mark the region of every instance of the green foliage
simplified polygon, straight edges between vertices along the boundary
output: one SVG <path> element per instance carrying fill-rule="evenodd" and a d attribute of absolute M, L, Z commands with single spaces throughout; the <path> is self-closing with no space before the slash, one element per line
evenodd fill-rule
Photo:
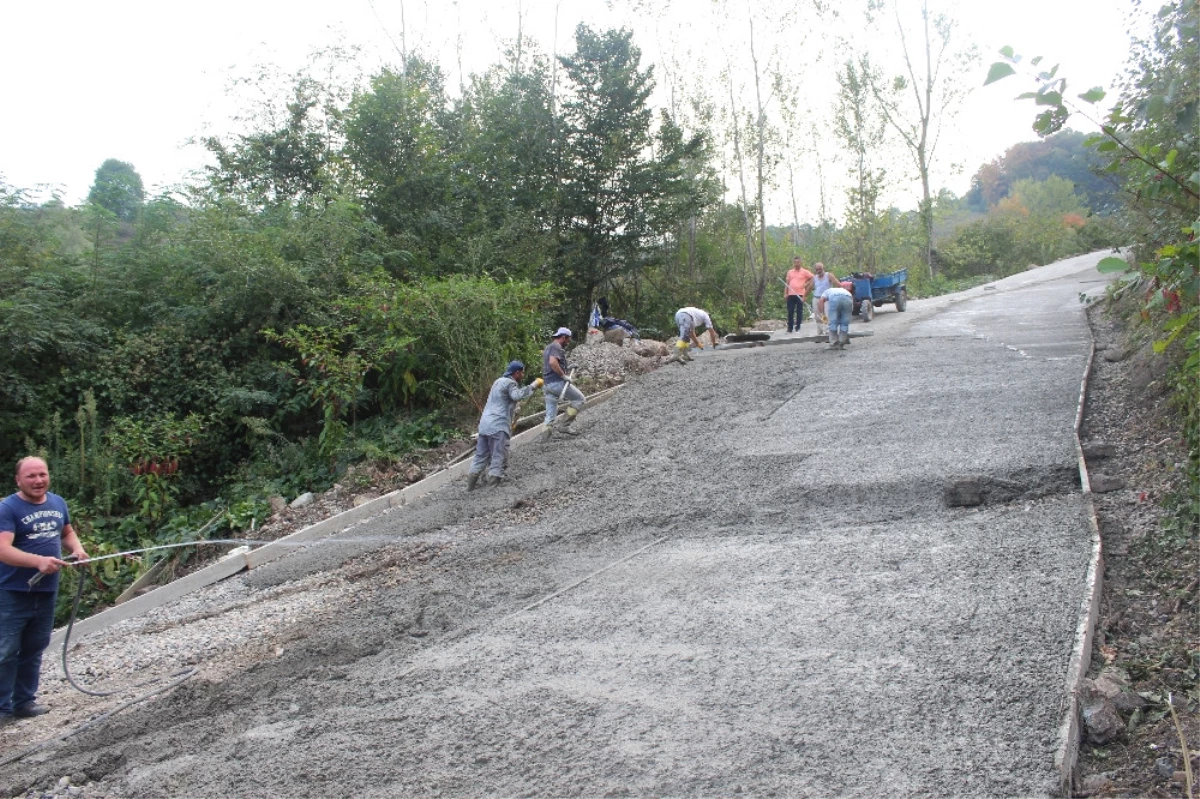
<path fill-rule="evenodd" d="M 285 363 L 281 366 L 307 391 L 312 403 L 322 409 L 322 427 L 318 440 L 321 455 L 333 459 L 338 453 L 347 434 L 346 415 L 354 416 L 363 399 L 364 385 L 368 373 L 412 343 L 415 339 L 392 336 L 367 339 L 364 345 L 357 326 L 352 324 L 315 327 L 301 323 L 282 333 L 271 330 L 263 331 L 268 340 L 283 344 L 301 357 L 301 369 Z"/>
<path fill-rule="evenodd" d="M 972 185 L 965 198 L 970 207 L 979 212 L 986 212 L 1011 194 L 1013 185 L 1021 180 L 1044 181 L 1057 177 L 1069 181 L 1088 211 L 1110 214 L 1118 203 L 1118 187 L 1115 177 L 1100 174 L 1103 163 L 1094 149 L 1088 147 L 1086 134 L 1064 130 L 1033 142 L 1022 142 L 1012 146 L 1000 157 L 980 167 L 972 178 Z"/>
<path fill-rule="evenodd" d="M 530 363 L 538 362 L 549 322 L 548 313 L 559 297 L 553 288 L 521 281 L 501 282 L 486 278 L 451 277 L 444 279 L 427 279 L 405 285 L 378 273 L 359 283 L 359 296 L 348 301 L 359 315 L 361 339 L 375 346 L 389 346 L 389 342 L 413 343 L 414 358 L 397 361 L 395 368 L 411 371 L 412 377 L 399 380 L 384 375 L 380 386 L 404 386 L 419 398 L 440 403 L 467 400 L 481 410 L 489 388 L 509 360 L 520 359 Z"/>
<path fill-rule="evenodd" d="M 145 199 L 145 194 L 142 180 L 132 164 L 114 159 L 108 159 L 96 170 L 94 182 L 89 192 L 88 203 L 100 207 L 117 219 L 126 222 L 132 222 L 139 212 Z"/>
<path fill-rule="evenodd" d="M 397 417 L 389 413 L 377 416 L 359 425 L 346 443 L 346 455 L 348 460 L 395 461 L 416 450 L 434 448 L 449 441 L 453 435 L 452 429 L 441 422 L 437 412 Z"/>
<path fill-rule="evenodd" d="M 444 265 L 443 250 L 453 251 L 451 241 L 458 227 L 459 215 L 455 200 L 453 166 L 449 153 L 443 115 L 445 106 L 442 72 L 433 64 L 411 57 L 400 72 L 386 70 L 371 79 L 369 91 L 357 94 L 347 110 L 345 151 L 360 178 L 366 199 L 364 204 L 385 233 L 393 238 L 396 248 L 412 254 L 413 264 L 419 272 L 437 272 Z M 408 270 L 394 269 L 395 275 L 404 275 Z M 391 265 L 401 267 L 402 260 Z"/>
<path fill-rule="evenodd" d="M 1000 277 L 1026 269 L 1031 265 L 1042 265 L 1111 243 L 1109 231 L 1096 228 L 1084 233 L 1090 223 L 1081 197 L 1075 193 L 1074 184 L 1063 178 L 1052 176 L 1044 181 L 1018 180 L 1010 187 L 1009 195 L 999 201 L 984 218 L 961 226 L 938 244 L 938 256 L 949 278 L 990 275 Z"/>

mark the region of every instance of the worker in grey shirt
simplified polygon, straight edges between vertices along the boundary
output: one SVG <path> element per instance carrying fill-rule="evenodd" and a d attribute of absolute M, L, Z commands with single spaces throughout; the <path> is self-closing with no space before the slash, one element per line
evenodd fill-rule
<path fill-rule="evenodd" d="M 504 374 L 493 383 L 479 423 L 475 456 L 469 468 L 467 487 L 469 491 L 475 489 L 484 470 L 488 469 L 486 484 L 490 486 L 500 483 L 504 476 L 510 439 L 512 434 L 512 419 L 518 403 L 532 395 L 544 382 L 539 376 L 531 385 L 522 387 L 521 382 L 524 376 L 524 364 L 520 361 L 512 361 L 508 365 Z"/>
<path fill-rule="evenodd" d="M 547 441 L 557 434 L 578 435 L 578 431 L 572 428 L 579 413 L 585 406 L 585 398 L 578 388 L 571 384 L 569 367 L 567 363 L 565 347 L 572 339 L 572 331 L 565 327 L 559 327 L 543 352 L 543 363 L 544 395 L 546 410 L 545 421 L 542 428 L 542 440 Z M 564 421 L 556 423 L 559 402 L 568 403 Z"/>

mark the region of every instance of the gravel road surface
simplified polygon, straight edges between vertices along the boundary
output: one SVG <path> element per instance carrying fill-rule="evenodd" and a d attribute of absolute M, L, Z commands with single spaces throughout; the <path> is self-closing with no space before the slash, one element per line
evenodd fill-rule
<path fill-rule="evenodd" d="M 1079 293 L 1100 290 L 1095 254 L 1032 271 L 965 294 L 910 303 L 906 314 L 885 306 L 844 353 L 780 336 L 771 346 L 712 352 L 639 378 L 579 419 L 579 438 L 514 447 L 508 485 L 469 493 L 460 482 L 305 550 L 85 638 L 70 656 L 80 680 L 118 687 L 194 665 L 199 672 L 183 684 L 0 768 L 0 795 L 67 790 L 86 797 L 403 796 L 1029 796 L 1054 792 L 1056 736 L 1091 545 L 1079 483 L 1072 430 L 1090 341 Z M 0 753 L 61 735 L 149 688 L 101 699 L 71 692 L 49 656 L 43 696 L 53 712 L 0 730 Z M 964 476 L 978 476 L 987 501 L 976 508 L 947 507 L 943 491 Z"/>

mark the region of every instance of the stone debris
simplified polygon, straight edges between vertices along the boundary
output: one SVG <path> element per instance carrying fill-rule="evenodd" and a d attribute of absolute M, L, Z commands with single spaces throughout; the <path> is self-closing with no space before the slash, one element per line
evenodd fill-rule
<path fill-rule="evenodd" d="M 1120 490 L 1125 488 L 1126 484 L 1123 478 L 1102 473 L 1095 473 L 1089 476 L 1089 484 L 1093 493 L 1108 493 Z"/>
<path fill-rule="evenodd" d="M 620 345 L 603 341 L 593 344 L 584 344 L 569 350 L 567 354 L 568 363 L 575 368 L 575 381 L 588 380 L 605 385 L 615 385 L 624 382 L 627 377 L 648 372 L 661 365 L 666 355 L 667 346 L 660 342 L 644 339 L 640 343 L 629 340 Z M 646 356 L 642 353 L 660 352 L 659 355 Z"/>
<path fill-rule="evenodd" d="M 1102 441 L 1094 441 L 1083 444 L 1083 454 L 1086 461 L 1103 460 L 1113 458 L 1116 454 L 1116 450 L 1114 445 L 1110 443 Z"/>

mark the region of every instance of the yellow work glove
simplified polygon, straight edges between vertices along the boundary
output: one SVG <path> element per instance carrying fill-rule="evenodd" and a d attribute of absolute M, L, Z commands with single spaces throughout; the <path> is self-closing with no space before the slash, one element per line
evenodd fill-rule
<path fill-rule="evenodd" d="M 542 377 L 538 377 L 534 379 L 531 385 L 536 389 L 540 388 L 544 385 L 544 381 Z"/>

